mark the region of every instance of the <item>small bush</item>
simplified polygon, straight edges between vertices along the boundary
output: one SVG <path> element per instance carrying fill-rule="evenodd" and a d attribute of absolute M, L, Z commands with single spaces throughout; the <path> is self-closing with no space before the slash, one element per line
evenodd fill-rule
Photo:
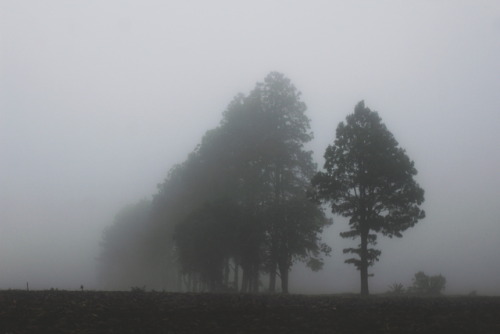
<path fill-rule="evenodd" d="M 397 295 L 401 295 L 405 293 L 406 291 L 403 285 L 404 284 L 398 283 L 393 283 L 393 284 L 389 286 L 389 290 L 388 293 L 390 294 Z"/>
<path fill-rule="evenodd" d="M 145 293 L 146 289 L 146 287 L 145 286 L 141 287 L 135 286 L 136 287 L 131 287 L 131 292 L 136 293 Z"/>

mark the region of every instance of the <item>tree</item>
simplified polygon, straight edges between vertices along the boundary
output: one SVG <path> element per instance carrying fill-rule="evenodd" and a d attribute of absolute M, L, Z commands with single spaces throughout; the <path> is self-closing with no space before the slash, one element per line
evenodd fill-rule
<path fill-rule="evenodd" d="M 174 261 L 173 265 L 178 273 L 176 290 L 180 291 L 184 289 L 195 291 L 201 286 L 209 290 L 215 290 L 220 289 L 222 284 L 218 278 L 216 269 L 220 267 L 219 262 L 226 258 L 226 254 L 220 254 L 229 247 L 225 244 L 231 227 L 223 217 L 220 203 L 223 199 L 228 197 L 223 190 L 226 183 L 222 182 L 224 171 L 219 169 L 216 163 L 217 157 L 208 158 L 206 152 L 210 151 L 206 142 L 212 143 L 207 138 L 213 138 L 217 131 L 211 130 L 205 136 L 202 142 L 188 157 L 186 161 L 172 168 L 164 182 L 159 187 L 159 192 L 153 197 L 153 217 L 157 224 L 159 232 L 164 244 L 168 246 L 170 239 L 173 243 L 172 247 L 167 249 L 158 244 L 156 250 L 169 254 Z M 232 209 L 227 205 L 227 211 Z"/>
<path fill-rule="evenodd" d="M 356 106 L 353 114 L 347 116 L 346 123 L 342 122 L 337 126 L 335 142 L 326 149 L 324 171 L 317 173 L 312 181 L 315 190 L 314 195 L 316 199 L 330 202 L 332 212 L 349 218 L 349 230 L 340 234 L 344 238 L 360 239 L 360 244 L 355 248 L 346 248 L 343 252 L 356 255 L 344 262 L 353 264 L 360 271 L 362 295 L 368 295 L 368 267 L 377 262 L 382 251 L 368 246 L 376 245 L 377 233 L 390 237 L 402 237 L 402 232 L 412 227 L 421 219 L 425 218 L 425 213 L 420 207 L 424 200 L 424 191 L 413 178 L 418 173 L 409 157 L 383 123 L 377 112 L 370 111 L 361 100 Z"/>
<path fill-rule="evenodd" d="M 133 286 L 147 286 L 151 288 L 160 287 L 159 276 L 155 271 L 155 263 L 156 257 L 149 246 L 151 241 L 149 231 L 151 202 L 147 200 L 142 200 L 135 204 L 124 207 L 115 217 L 114 224 L 106 229 L 103 233 L 103 237 L 101 243 L 101 251 L 98 264 L 100 283 L 103 288 L 108 289 L 128 289 Z"/>
<path fill-rule="evenodd" d="M 266 268 L 270 275 L 269 291 L 274 292 L 276 277 L 279 272 L 283 292 L 288 292 L 288 274 L 294 261 L 301 260 L 321 266 L 321 254 L 329 254 L 330 248 L 320 242 L 320 235 L 324 227 L 331 223 L 325 217 L 321 208 L 307 198 L 306 193 L 316 169 L 312 159 L 312 152 L 305 149 L 304 145 L 312 139 L 309 120 L 305 114 L 307 108 L 300 98 L 300 93 L 291 82 L 282 73 L 272 72 L 245 98 L 241 96 L 236 99 L 226 113 L 223 121 L 228 132 L 233 134 L 232 138 L 239 137 L 239 151 L 244 161 L 248 161 L 245 174 L 240 180 L 250 176 L 249 188 L 250 192 L 250 202 L 254 202 L 260 218 L 265 236 Z"/>
<path fill-rule="evenodd" d="M 441 291 L 445 289 L 446 282 L 446 278 L 442 275 L 428 276 L 424 272 L 420 271 L 415 274 L 413 279 L 413 283 L 412 287 L 408 290 L 413 293 L 425 295 L 440 295 Z"/>

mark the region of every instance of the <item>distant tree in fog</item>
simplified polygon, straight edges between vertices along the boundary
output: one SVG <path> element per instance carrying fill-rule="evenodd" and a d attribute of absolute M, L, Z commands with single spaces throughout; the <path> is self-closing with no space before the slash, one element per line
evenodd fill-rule
<path fill-rule="evenodd" d="M 377 112 L 370 111 L 361 100 L 356 106 L 353 114 L 348 115 L 345 123 L 341 122 L 337 127 L 335 142 L 326 149 L 324 171 L 317 173 L 312 182 L 315 189 L 315 198 L 331 203 L 332 212 L 349 218 L 350 230 L 340 234 L 344 238 L 361 239 L 357 248 L 345 248 L 343 253 L 350 253 L 356 256 L 345 261 L 354 264 L 360 272 L 361 280 L 361 295 L 368 295 L 368 267 L 377 262 L 382 251 L 368 246 L 376 245 L 377 233 L 391 237 L 402 237 L 402 232 L 416 224 L 425 214 L 420 206 L 424 200 L 424 191 L 413 178 L 417 173 L 413 163 L 383 123 Z"/>
<path fill-rule="evenodd" d="M 279 273 L 282 291 L 288 293 L 288 274 L 293 263 L 297 260 L 312 264 L 314 269 L 319 269 L 322 263 L 321 255 L 330 253 L 330 248 L 321 242 L 320 238 L 323 228 L 331 222 L 325 218 L 321 208 L 306 197 L 307 190 L 310 186 L 310 180 L 317 169 L 312 159 L 312 152 L 305 149 L 304 145 L 312 139 L 309 120 L 305 114 L 306 106 L 300 99 L 300 93 L 290 81 L 280 73 L 272 72 L 246 97 L 239 96 L 230 106 L 224 115 L 223 127 L 233 147 L 230 151 L 237 152 L 240 162 L 239 178 L 243 183 L 244 201 L 251 211 L 255 213 L 257 229 L 262 235 L 256 239 L 263 243 L 265 268 L 270 276 L 269 291 L 275 291 L 276 277 Z"/>
<path fill-rule="evenodd" d="M 101 288 L 112 290 L 128 290 L 132 287 L 145 287 L 149 289 L 175 290 L 177 273 L 172 251 L 173 247 L 172 235 L 173 227 L 158 223 L 154 219 L 153 202 L 149 200 L 142 200 L 134 204 L 129 205 L 120 210 L 115 217 L 113 224 L 104 230 L 100 244 L 101 251 L 98 259 L 98 275 Z"/>
<path fill-rule="evenodd" d="M 143 276 L 150 262 L 147 252 L 146 234 L 147 230 L 146 226 L 149 217 L 151 205 L 149 201 L 144 200 L 124 208 L 115 216 L 114 223 L 103 232 L 103 237 L 101 243 L 101 252 L 98 259 L 99 276 L 101 286 L 106 289 L 122 289 L 127 290 L 132 286 L 144 284 Z"/>
<path fill-rule="evenodd" d="M 426 295 L 439 295 L 445 289 L 446 283 L 446 279 L 443 275 L 427 276 L 424 272 L 420 271 L 415 274 L 413 281 L 413 285 L 409 288 L 409 292 L 412 293 Z"/>

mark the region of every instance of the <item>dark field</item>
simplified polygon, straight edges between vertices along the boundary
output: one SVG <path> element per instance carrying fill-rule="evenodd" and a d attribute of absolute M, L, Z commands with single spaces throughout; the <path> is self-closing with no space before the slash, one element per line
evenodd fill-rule
<path fill-rule="evenodd" d="M 431 298 L 374 296 L 365 298 L 355 296 L 249 295 L 227 294 L 182 294 L 151 292 L 38 291 L 10 291 L 0 291 L 0 334 L 15 333 L 187 333 L 423 333 L 500 333 L 500 297 L 441 297 Z"/>

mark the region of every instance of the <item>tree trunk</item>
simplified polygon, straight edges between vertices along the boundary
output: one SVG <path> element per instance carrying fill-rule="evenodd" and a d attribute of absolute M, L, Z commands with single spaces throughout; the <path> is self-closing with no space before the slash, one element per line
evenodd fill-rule
<path fill-rule="evenodd" d="M 178 292 L 182 292 L 182 275 L 180 271 L 178 271 L 177 273 L 177 277 L 176 290 L 174 291 Z"/>
<path fill-rule="evenodd" d="M 234 275 L 234 287 L 233 287 L 235 292 L 239 292 L 239 266 L 237 262 L 235 262 Z"/>
<path fill-rule="evenodd" d="M 273 262 L 271 265 L 270 274 L 269 287 L 269 291 L 270 293 L 274 293 L 276 290 L 276 264 L 273 260 Z"/>
<path fill-rule="evenodd" d="M 254 293 L 258 293 L 259 291 L 259 274 L 258 265 L 255 265 L 253 276 L 253 281 L 252 292 Z"/>
<path fill-rule="evenodd" d="M 368 254 L 367 250 L 368 244 L 368 231 L 362 231 L 361 236 L 361 245 L 360 260 L 360 264 L 359 271 L 360 269 L 361 289 L 361 296 L 365 296 L 369 295 L 368 280 Z"/>
<path fill-rule="evenodd" d="M 248 291 L 248 269 L 247 267 L 243 267 L 242 278 L 241 289 L 241 293 L 247 293 Z"/>
<path fill-rule="evenodd" d="M 187 290 L 188 292 L 192 292 L 193 290 L 193 274 L 189 273 L 188 275 Z"/>
<path fill-rule="evenodd" d="M 197 291 L 198 293 L 198 282 L 199 284 L 198 278 L 196 273 L 195 276 L 193 278 L 193 282 L 192 291 L 196 293 Z"/>
<path fill-rule="evenodd" d="M 259 276 L 258 265 L 256 264 L 250 264 L 244 268 L 243 272 L 242 287 L 241 292 L 244 293 L 257 293 L 259 288 Z"/>
<path fill-rule="evenodd" d="M 227 290 L 229 287 L 229 277 L 230 269 L 229 264 L 229 260 L 228 258 L 225 262 L 224 269 L 223 284 L 223 289 Z"/>
<path fill-rule="evenodd" d="M 289 281 L 289 270 L 288 266 L 284 264 L 280 264 L 279 268 L 280 272 L 281 280 L 282 293 L 287 294 L 289 293 L 288 285 Z"/>

